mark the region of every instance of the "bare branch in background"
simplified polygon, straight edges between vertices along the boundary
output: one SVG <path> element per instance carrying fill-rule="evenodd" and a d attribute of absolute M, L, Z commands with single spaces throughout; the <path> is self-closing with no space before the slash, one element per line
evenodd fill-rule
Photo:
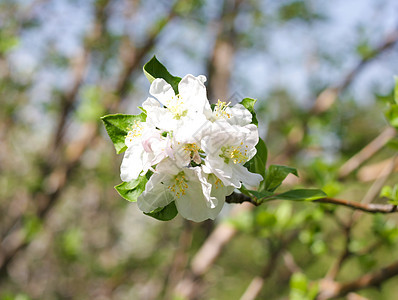
<path fill-rule="evenodd" d="M 50 182 L 51 189 L 46 193 L 34 196 L 39 206 L 37 213 L 39 218 L 44 219 L 50 210 L 55 204 L 67 182 L 67 179 L 77 166 L 86 149 L 92 144 L 98 133 L 98 123 L 86 123 L 80 131 L 80 138 L 69 144 L 66 149 L 66 154 L 65 161 L 59 164 L 46 176 L 47 180 L 43 180 L 43 183 Z M 140 60 L 144 57 L 154 44 L 158 35 L 159 35 L 166 24 L 173 19 L 176 15 L 173 10 L 179 1 L 178 0 L 166 17 L 165 17 L 163 26 L 154 26 L 152 33 L 142 48 L 137 49 L 133 52 L 135 55 L 131 61 L 132 63 L 123 69 L 119 77 L 118 83 L 114 91 L 117 96 L 107 108 L 107 110 L 115 109 L 122 100 L 122 96 L 126 92 L 125 88 L 132 72 L 138 68 Z M 3 277 L 6 273 L 6 268 L 13 258 L 19 251 L 27 246 L 30 242 L 25 240 L 23 228 L 20 223 L 11 227 L 7 235 L 2 239 L 8 243 L 1 245 L 0 254 L 0 273 Z"/>
<path fill-rule="evenodd" d="M 362 70 L 365 66 L 385 52 L 385 51 L 390 49 L 397 43 L 398 39 L 398 30 L 395 30 L 389 34 L 388 34 L 384 41 L 377 47 L 371 53 L 365 57 L 351 70 L 337 86 L 325 89 L 317 98 L 312 109 L 313 114 L 317 115 L 322 113 L 329 109 L 336 100 L 340 93 L 341 93 L 349 86 Z"/>

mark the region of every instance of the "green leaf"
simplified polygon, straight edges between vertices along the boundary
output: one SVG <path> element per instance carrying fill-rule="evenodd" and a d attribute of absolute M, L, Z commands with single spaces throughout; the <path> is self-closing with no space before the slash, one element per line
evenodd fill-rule
<path fill-rule="evenodd" d="M 252 124 L 255 124 L 257 127 L 258 125 L 258 121 L 256 117 L 256 114 L 254 110 L 254 104 L 255 104 L 257 100 L 256 99 L 246 98 L 239 103 L 242 104 L 246 109 L 250 110 L 249 111 L 252 115 Z"/>
<path fill-rule="evenodd" d="M 316 189 L 297 189 L 295 190 L 290 190 L 290 191 L 269 197 L 266 199 L 273 200 L 278 199 L 283 200 L 304 201 L 312 201 L 323 198 L 327 197 L 327 196 L 322 190 Z"/>
<path fill-rule="evenodd" d="M 154 218 L 158 220 L 164 221 L 168 221 L 173 219 L 177 214 L 178 212 L 174 201 L 164 207 L 159 208 L 149 213 L 143 213 Z"/>
<path fill-rule="evenodd" d="M 156 78 L 162 78 L 168 83 L 171 85 L 176 95 L 177 93 L 178 95 L 178 85 L 181 79 L 180 77 L 177 77 L 170 74 L 164 65 L 159 62 L 156 57 L 157 56 L 153 56 L 153 58 L 148 62 L 144 65 L 143 70 L 145 75 L 151 84 Z"/>
<path fill-rule="evenodd" d="M 288 174 L 294 174 L 292 175 L 298 176 L 297 170 L 294 168 L 285 166 L 277 165 L 271 165 L 266 172 L 265 176 L 264 185 L 264 189 L 271 192 L 275 191 L 281 184 Z"/>
<path fill-rule="evenodd" d="M 246 166 L 250 172 L 257 173 L 261 175 L 265 178 L 265 176 L 267 157 L 268 152 L 264 141 L 260 138 L 259 141 L 256 146 L 257 153 L 256 154 L 249 162 L 247 162 Z"/>
<path fill-rule="evenodd" d="M 124 152 L 128 148 L 125 144 L 125 138 L 128 133 L 128 128 L 132 128 L 135 121 L 140 121 L 144 122 L 146 119 L 146 113 L 142 113 L 139 115 L 130 115 L 120 114 L 108 115 L 101 118 L 103 122 L 107 132 L 113 143 L 115 147 L 117 154 Z"/>
<path fill-rule="evenodd" d="M 398 76 L 394 76 L 395 83 L 395 87 L 394 94 L 395 103 L 398 104 Z"/>
<path fill-rule="evenodd" d="M 144 190 L 145 190 L 145 186 L 148 180 L 146 176 L 141 176 L 135 180 L 133 180 L 129 182 L 124 182 L 116 186 L 115 187 L 115 188 L 120 195 L 122 197 L 127 200 L 131 202 L 136 202 L 139 195 L 141 195 Z"/>

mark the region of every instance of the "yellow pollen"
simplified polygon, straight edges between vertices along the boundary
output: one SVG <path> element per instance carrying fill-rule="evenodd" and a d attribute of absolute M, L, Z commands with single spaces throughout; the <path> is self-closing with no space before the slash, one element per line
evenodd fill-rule
<path fill-rule="evenodd" d="M 201 161 L 201 159 L 199 153 L 200 149 L 195 142 L 191 144 L 185 144 L 183 148 L 183 149 L 186 153 L 190 155 L 190 160 L 193 160 L 194 162 L 199 164 Z"/>
<path fill-rule="evenodd" d="M 226 118 L 230 118 L 231 116 L 232 115 L 226 112 L 226 108 L 231 104 L 231 102 L 227 103 L 219 100 L 218 101 L 216 105 L 214 110 L 216 118 L 222 118 L 220 117 Z"/>
<path fill-rule="evenodd" d="M 133 124 L 132 128 L 127 128 L 129 131 L 127 137 L 128 137 L 131 142 L 133 140 L 131 139 L 138 137 L 142 135 L 143 127 L 141 124 L 141 121 L 134 120 L 134 126 Z"/>
<path fill-rule="evenodd" d="M 176 197 L 176 198 L 180 198 L 181 196 L 186 194 L 186 190 L 188 187 L 187 181 L 183 173 L 179 173 L 175 178 L 175 181 L 173 185 L 168 186 L 168 189 L 174 193 Z"/>
<path fill-rule="evenodd" d="M 231 146 L 229 150 L 229 157 L 234 160 L 233 161 L 235 164 L 244 162 L 248 159 L 247 152 L 248 146 L 245 146 L 242 150 L 243 143 L 240 143 L 242 144 L 236 147 Z"/>
<path fill-rule="evenodd" d="M 166 102 L 167 106 L 166 104 L 168 110 L 173 114 L 175 119 L 179 119 L 186 114 L 186 110 L 184 106 L 183 98 L 179 95 L 175 95 L 177 96 L 172 96 L 172 98 Z"/>
<path fill-rule="evenodd" d="M 216 189 L 218 189 L 221 185 L 221 181 L 218 177 L 214 184 Z"/>

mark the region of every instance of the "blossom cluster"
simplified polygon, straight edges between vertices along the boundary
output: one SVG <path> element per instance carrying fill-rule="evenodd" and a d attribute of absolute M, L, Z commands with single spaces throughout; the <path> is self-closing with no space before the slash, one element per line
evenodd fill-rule
<path fill-rule="evenodd" d="M 138 206 L 143 212 L 148 213 L 174 202 L 178 211 L 184 218 L 198 222 L 216 217 L 222 208 L 226 197 L 243 184 L 252 189 L 259 185 L 263 179 L 261 175 L 249 172 L 244 164 L 256 154 L 256 145 L 259 141 L 257 125 L 252 124 L 252 115 L 241 103 L 232 106 L 228 103 L 220 101 L 213 107 L 208 102 L 205 84 L 205 76 L 186 75 L 178 84 L 178 95 L 171 85 L 161 78 L 154 79 L 150 87 L 151 96 L 143 103 L 142 108 L 146 114 L 146 120 L 134 122 L 125 139 L 126 151 L 121 166 L 121 181 L 129 182 L 147 174 L 151 174 L 144 191 L 137 199 Z"/>

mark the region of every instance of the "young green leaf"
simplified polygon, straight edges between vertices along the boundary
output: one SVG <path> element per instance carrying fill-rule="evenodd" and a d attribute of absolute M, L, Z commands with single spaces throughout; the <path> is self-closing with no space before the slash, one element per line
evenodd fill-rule
<path fill-rule="evenodd" d="M 281 194 L 272 196 L 267 198 L 267 200 L 273 200 L 278 199 L 282 200 L 303 201 L 312 201 L 323 198 L 327 197 L 327 196 L 322 190 L 316 189 L 298 189 L 294 190 L 291 190 Z"/>
<path fill-rule="evenodd" d="M 256 117 L 256 114 L 254 110 L 254 104 L 255 104 L 257 100 L 256 99 L 246 98 L 239 103 L 242 105 L 247 109 L 249 110 L 249 111 L 252 115 L 252 124 L 255 124 L 257 127 L 258 125 L 258 121 Z"/>
<path fill-rule="evenodd" d="M 279 187 L 288 174 L 292 174 L 296 176 L 298 176 L 297 170 L 294 168 L 285 166 L 277 165 L 271 165 L 266 172 L 265 177 L 264 184 L 263 188 L 267 191 L 273 192 L 274 191 Z"/>
<path fill-rule="evenodd" d="M 162 78 L 168 83 L 171 85 L 175 93 L 178 94 L 178 84 L 182 78 L 171 75 L 163 64 L 162 64 L 157 60 L 156 56 L 152 56 L 154 57 L 148 62 L 144 65 L 143 70 L 145 75 L 151 84 L 156 78 Z"/>
<path fill-rule="evenodd" d="M 158 208 L 155 210 L 149 213 L 143 213 L 154 218 L 161 221 L 168 221 L 173 219 L 177 214 L 178 213 L 175 204 L 174 200 L 173 202 L 169 203 L 167 206 Z"/>
<path fill-rule="evenodd" d="M 107 132 L 113 143 L 115 147 L 117 154 L 124 152 L 128 148 L 125 144 L 125 138 L 128 133 L 129 129 L 133 127 L 135 121 L 140 121 L 144 122 L 146 118 L 146 113 L 142 113 L 139 115 L 130 115 L 120 114 L 108 115 L 100 118 L 103 122 Z"/>
<path fill-rule="evenodd" d="M 133 180 L 129 182 L 124 182 L 116 186 L 115 187 L 115 188 L 120 195 L 122 197 L 127 200 L 131 202 L 136 202 L 139 195 L 141 195 L 144 190 L 145 190 L 145 186 L 148 180 L 146 176 L 141 176 L 135 180 Z"/>
<path fill-rule="evenodd" d="M 259 141 L 256 146 L 257 153 L 256 154 L 245 166 L 247 167 L 249 171 L 253 173 L 257 173 L 261 175 L 265 178 L 265 174 L 267 158 L 268 151 L 267 153 L 267 148 L 264 141 L 260 138 Z"/>

